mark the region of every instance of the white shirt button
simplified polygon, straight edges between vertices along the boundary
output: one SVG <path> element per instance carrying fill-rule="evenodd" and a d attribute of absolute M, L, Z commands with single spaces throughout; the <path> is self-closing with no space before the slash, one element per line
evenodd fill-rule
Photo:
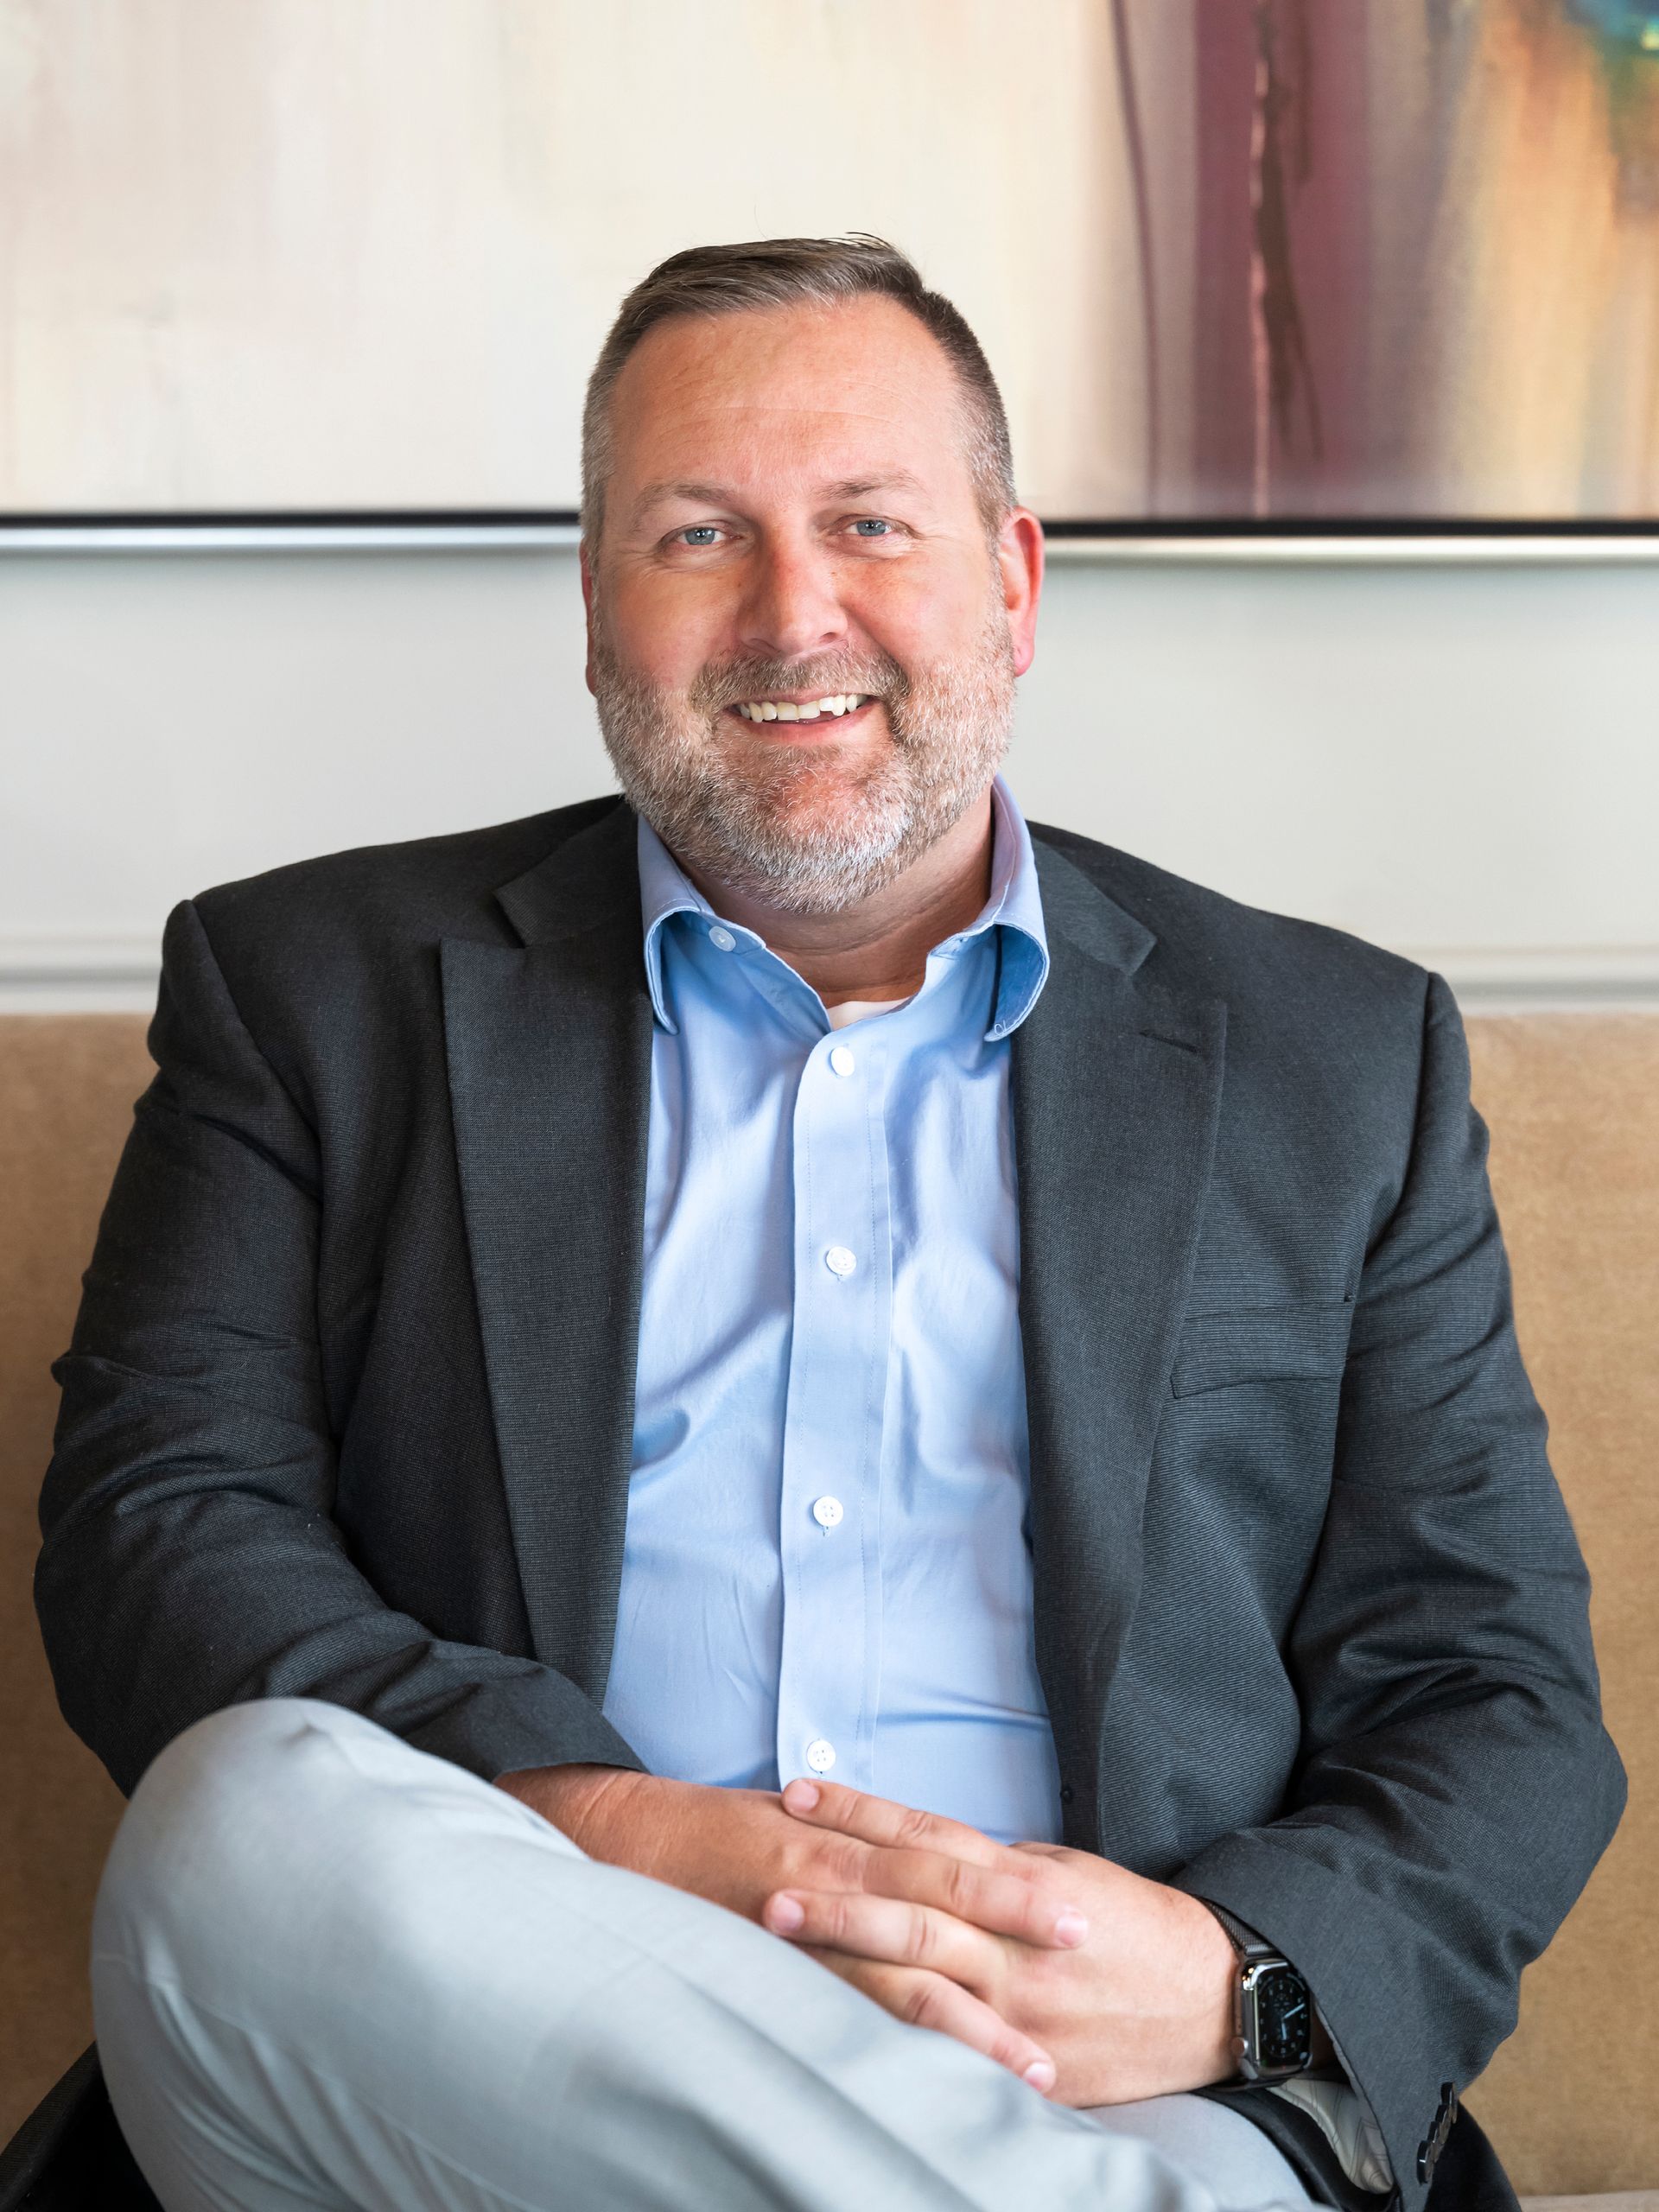
<path fill-rule="evenodd" d="M 837 1045 L 832 1048 L 829 1055 L 829 1064 L 833 1072 L 839 1077 L 849 1077 L 855 1069 L 855 1057 L 851 1048 L 844 1045 Z"/>
<path fill-rule="evenodd" d="M 807 1764 L 815 1773 L 825 1773 L 835 1765 L 836 1756 L 835 1747 L 827 1739 L 817 1738 L 808 1744 L 805 1754 Z"/>
<path fill-rule="evenodd" d="M 710 928 L 709 934 L 709 942 L 717 949 L 722 951 L 729 951 L 734 948 L 737 941 L 734 934 L 723 926 L 717 925 Z"/>
<path fill-rule="evenodd" d="M 816 1499 L 811 1507 L 812 1516 L 821 1528 L 827 1530 L 836 1526 L 843 1517 L 843 1509 L 840 1500 L 827 1495 Z"/>
<path fill-rule="evenodd" d="M 855 1255 L 845 1246 L 836 1245 L 829 1248 L 824 1255 L 826 1267 L 839 1278 L 848 1277 L 855 1271 L 857 1262 Z"/>

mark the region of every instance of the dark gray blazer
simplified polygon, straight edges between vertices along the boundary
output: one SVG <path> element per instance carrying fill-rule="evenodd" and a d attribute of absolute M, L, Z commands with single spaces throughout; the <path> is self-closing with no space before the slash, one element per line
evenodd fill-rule
<path fill-rule="evenodd" d="M 1423 2203 L 1446 2084 L 1466 2084 L 1515 2024 L 1517 1978 L 1579 1894 L 1622 1808 L 1623 1771 L 1600 1724 L 1582 1560 L 1545 1455 L 1545 1424 L 1522 1369 L 1458 1011 L 1440 977 L 1344 934 L 1249 909 L 1080 836 L 1034 829 L 1052 973 L 1012 1047 L 1038 1654 L 1059 1756 L 1065 1840 L 1224 1904 L 1299 1964 L 1382 2124 L 1408 2212 Z M 608 798 L 484 831 L 333 856 L 211 892 L 171 917 L 152 1048 L 161 1072 L 139 1104 L 86 1281 L 42 1508 L 38 1609 L 65 1713 L 124 1788 L 192 1720 L 229 1702 L 279 1694 L 334 1699 L 483 1776 L 543 1762 L 639 1762 L 602 1717 L 627 1503 L 652 1027 L 641 959 L 633 816 Z"/>

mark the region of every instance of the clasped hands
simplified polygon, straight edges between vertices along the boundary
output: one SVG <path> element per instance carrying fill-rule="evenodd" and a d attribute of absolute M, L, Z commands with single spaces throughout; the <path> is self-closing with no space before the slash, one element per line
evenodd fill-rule
<path fill-rule="evenodd" d="M 797 1945 L 903 2020 L 946 2033 L 991 2057 L 1057 2101 L 1082 2107 L 1187 2090 L 1232 2075 L 1234 1952 L 1220 1924 L 1198 1901 L 1086 1852 L 1034 1842 L 1001 1847 L 970 1827 L 835 1784 L 798 1778 L 779 1794 L 709 1788 L 620 1770 L 590 1766 L 531 1770 L 501 1777 L 499 1785 L 552 1821 L 593 1857 L 629 1867 L 724 1904 Z"/>

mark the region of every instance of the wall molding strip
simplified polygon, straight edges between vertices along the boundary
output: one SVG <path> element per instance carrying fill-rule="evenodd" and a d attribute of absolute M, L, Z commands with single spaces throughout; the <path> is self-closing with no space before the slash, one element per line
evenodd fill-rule
<path fill-rule="evenodd" d="M 1630 946 L 1516 948 L 1400 947 L 1402 953 L 1444 976 L 1465 1014 L 1659 1012 L 1659 945 Z M 153 1010 L 159 969 L 159 937 L 149 932 L 54 933 L 0 931 L 0 1014 L 102 1012 L 141 1013 Z"/>
<path fill-rule="evenodd" d="M 1659 532 L 1647 537 L 1540 535 L 1530 536 L 1300 536 L 1130 537 L 1046 535 L 1046 546 L 1049 561 L 1123 564 L 1389 566 L 1620 564 L 1659 564 Z"/>
<path fill-rule="evenodd" d="M 1392 565 L 1659 563 L 1659 521 L 1546 524 L 1507 521 L 1433 524 L 1385 520 L 1347 525 L 1303 523 L 1123 522 L 1058 518 L 1046 524 L 1049 556 L 1065 563 Z M 569 550 L 581 535 L 574 509 L 456 510 L 321 512 L 0 514 L 0 555 Z"/>
<path fill-rule="evenodd" d="M 186 526 L 138 521 L 44 527 L 0 524 L 0 555 L 313 553 L 571 550 L 580 543 L 580 531 L 575 522 L 448 522 L 416 524 L 391 522 L 300 523 L 278 524 L 232 523 Z"/>

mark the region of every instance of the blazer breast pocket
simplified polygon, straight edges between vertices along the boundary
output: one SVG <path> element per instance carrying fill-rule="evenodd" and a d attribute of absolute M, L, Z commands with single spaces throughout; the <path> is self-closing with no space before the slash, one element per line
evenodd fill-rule
<path fill-rule="evenodd" d="M 1339 1375 L 1344 1363 L 1352 1306 L 1349 1303 L 1299 1303 L 1192 1315 L 1185 1321 L 1179 1337 L 1172 1377 L 1172 1395 L 1183 1397 L 1245 1382 L 1329 1377 Z"/>

